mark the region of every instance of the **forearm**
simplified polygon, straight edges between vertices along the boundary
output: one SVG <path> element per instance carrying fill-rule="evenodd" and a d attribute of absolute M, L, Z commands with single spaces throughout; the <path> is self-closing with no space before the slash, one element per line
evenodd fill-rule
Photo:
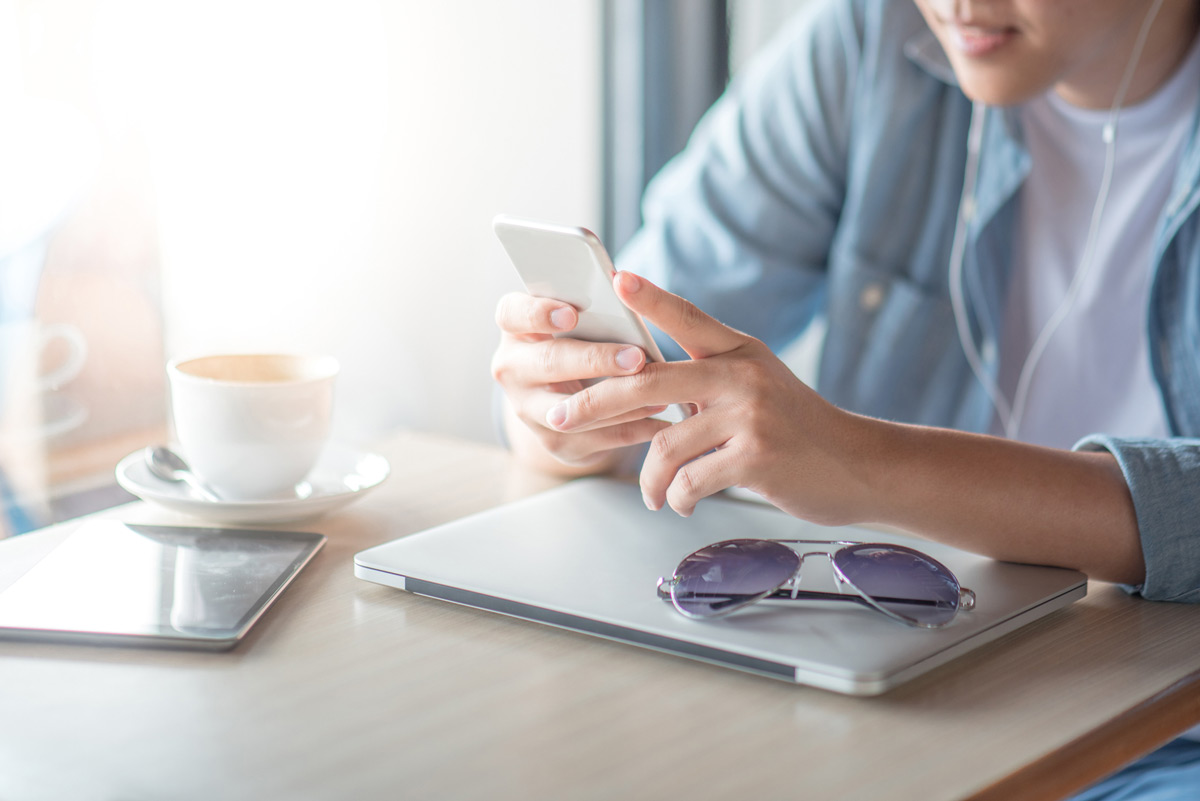
<path fill-rule="evenodd" d="M 868 501 L 872 521 L 891 525 L 962 548 L 1005 560 L 1076 568 L 1097 579 L 1137 584 L 1144 580 L 1145 568 L 1132 499 L 1116 460 L 1109 453 L 1079 453 L 1039 447 L 988 436 L 864 419 L 875 454 L 868 453 L 868 483 L 875 497 Z"/>

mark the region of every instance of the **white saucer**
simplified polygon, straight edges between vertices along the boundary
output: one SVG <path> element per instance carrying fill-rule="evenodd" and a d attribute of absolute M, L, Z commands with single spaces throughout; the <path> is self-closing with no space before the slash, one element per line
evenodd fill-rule
<path fill-rule="evenodd" d="M 122 459 L 115 471 L 117 482 L 122 488 L 144 500 L 174 511 L 219 523 L 229 524 L 270 523 L 293 521 L 320 516 L 355 500 L 381 483 L 389 475 L 389 463 L 380 455 L 358 451 L 330 448 L 305 480 L 297 485 L 296 498 L 243 501 L 208 501 L 184 483 L 164 481 L 151 474 L 143 459 L 143 450 L 139 450 Z"/>

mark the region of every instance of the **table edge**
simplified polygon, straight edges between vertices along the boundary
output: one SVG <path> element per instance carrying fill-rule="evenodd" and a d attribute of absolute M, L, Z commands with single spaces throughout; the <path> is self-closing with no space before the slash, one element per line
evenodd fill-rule
<path fill-rule="evenodd" d="M 1200 722 L 1200 670 L 1197 670 L 1094 730 L 1062 746 L 969 797 L 967 801 L 1006 801 L 1015 797 L 1027 801 L 1056 801 L 1093 784 L 1170 741 Z"/>

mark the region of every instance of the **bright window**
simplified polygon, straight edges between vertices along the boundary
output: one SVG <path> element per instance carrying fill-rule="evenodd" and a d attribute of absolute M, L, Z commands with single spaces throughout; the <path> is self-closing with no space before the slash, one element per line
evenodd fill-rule
<path fill-rule="evenodd" d="M 20 496 L 22 514 L 38 525 L 58 513 L 44 502 L 48 492 L 87 489 L 93 482 L 111 483 L 111 469 L 124 454 L 166 435 L 163 363 L 173 355 L 221 350 L 317 350 L 341 359 L 336 436 L 364 444 L 400 426 L 492 439 L 490 358 L 496 339 L 494 301 L 518 284 L 489 227 L 492 215 L 507 212 L 599 227 L 599 3 L 521 0 L 424 3 L 377 0 L 109 0 L 0 0 L 0 104 L 9 123 L 0 135 L 0 347 L 0 502 Z"/>

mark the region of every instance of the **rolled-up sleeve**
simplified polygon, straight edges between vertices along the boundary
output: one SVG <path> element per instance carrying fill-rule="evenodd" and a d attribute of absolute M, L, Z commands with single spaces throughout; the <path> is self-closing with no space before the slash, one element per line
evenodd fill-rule
<path fill-rule="evenodd" d="M 1139 439 L 1092 435 L 1081 440 L 1073 449 L 1081 451 L 1109 451 L 1117 460 L 1132 495 L 1146 569 L 1145 581 L 1141 584 L 1124 588 L 1149 600 L 1200 603 L 1200 439 Z"/>

